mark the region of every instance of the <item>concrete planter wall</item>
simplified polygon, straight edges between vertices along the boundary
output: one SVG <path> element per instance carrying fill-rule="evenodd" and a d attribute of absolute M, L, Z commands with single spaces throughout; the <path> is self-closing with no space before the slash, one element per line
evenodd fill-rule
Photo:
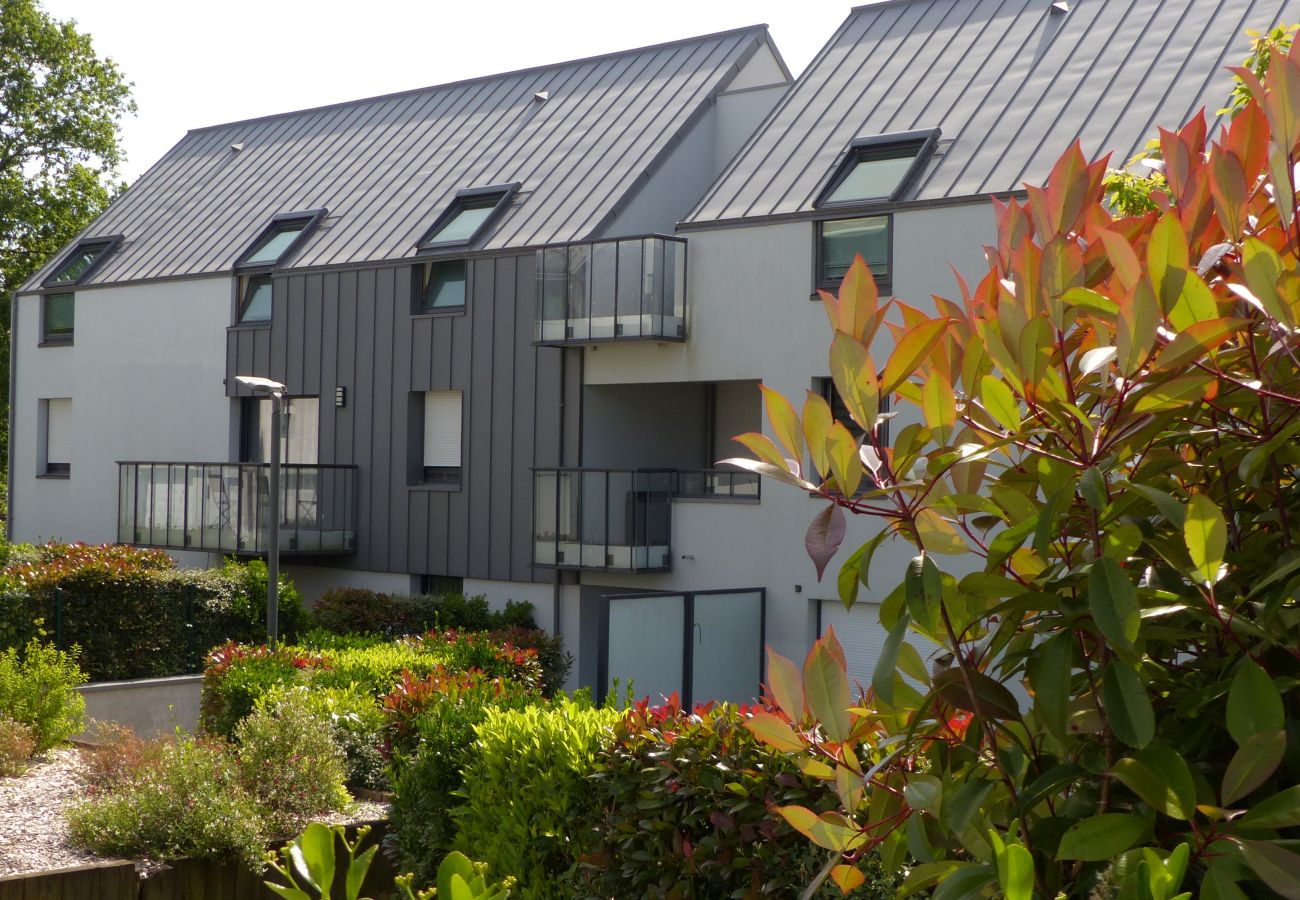
<path fill-rule="evenodd" d="M 198 723 L 202 676 L 196 674 L 162 678 L 88 684 L 77 688 L 86 700 L 86 721 L 115 722 L 129 727 L 143 738 L 171 732 L 178 727 L 187 732 L 196 732 Z M 88 740 L 92 735 L 90 729 L 74 739 Z"/>

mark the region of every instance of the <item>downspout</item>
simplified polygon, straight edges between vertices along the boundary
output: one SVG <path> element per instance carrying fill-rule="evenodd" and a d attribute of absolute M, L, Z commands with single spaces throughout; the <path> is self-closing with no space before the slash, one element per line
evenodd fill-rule
<path fill-rule="evenodd" d="M 10 298 L 10 324 L 9 371 L 7 425 L 8 430 L 5 465 L 6 489 L 6 506 L 5 539 L 7 543 L 13 543 L 13 492 L 14 488 L 13 467 L 13 453 L 16 383 L 17 374 L 16 361 L 18 314 L 18 292 L 14 291 Z"/>

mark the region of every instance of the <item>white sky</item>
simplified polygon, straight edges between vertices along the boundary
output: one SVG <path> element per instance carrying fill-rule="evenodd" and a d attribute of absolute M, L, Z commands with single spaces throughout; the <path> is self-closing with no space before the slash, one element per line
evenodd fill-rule
<path fill-rule="evenodd" d="M 126 179 L 134 180 L 192 128 L 589 56 L 760 23 L 769 24 L 774 41 L 797 76 L 847 15 L 854 0 L 659 0 L 631 3 L 620 0 L 439 0 L 365 0 L 352 2 L 285 0 L 40 0 L 46 11 L 59 20 L 73 19 L 92 36 L 97 54 L 114 58 L 132 83 L 139 114 L 123 123 Z"/>

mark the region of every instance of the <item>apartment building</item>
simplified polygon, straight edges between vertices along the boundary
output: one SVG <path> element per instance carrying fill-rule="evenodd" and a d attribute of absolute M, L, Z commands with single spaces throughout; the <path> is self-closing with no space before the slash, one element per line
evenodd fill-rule
<path fill-rule="evenodd" d="M 1128 158 L 1156 130 L 1220 106 L 1231 87 L 1225 68 L 1248 53 L 1244 29 L 1300 20 L 1300 0 L 889 0 L 856 8 L 794 84 L 764 28 L 755 27 L 597 58 L 193 131 L 14 297 L 10 526 L 13 539 L 118 540 L 166 548 L 188 565 L 268 551 L 269 404 L 239 385 L 238 375 L 265 376 L 288 386 L 279 550 L 287 570 L 309 597 L 340 583 L 401 592 L 458 588 L 493 601 L 528 600 L 578 657 L 573 681 L 599 688 L 633 679 L 639 693 L 746 700 L 758 688 L 764 644 L 797 657 L 826 624 L 835 624 L 863 681 L 884 633 L 875 625 L 879 590 L 847 613 L 803 553 L 803 534 L 820 501 L 716 463 L 742 452 L 730 436 L 764 427 L 758 385 L 832 395 L 826 352 L 830 335 L 814 290 L 834 287 L 856 252 L 868 259 L 883 290 L 918 305 L 955 290 L 952 269 L 977 277 L 994 228 L 990 200 L 1042 180 L 1061 151 L 1077 138 L 1087 154 Z M 908 552 L 887 546 L 878 556 L 880 588 L 899 581 Z M 874 524 L 852 522 L 846 548 L 868 538 Z"/>

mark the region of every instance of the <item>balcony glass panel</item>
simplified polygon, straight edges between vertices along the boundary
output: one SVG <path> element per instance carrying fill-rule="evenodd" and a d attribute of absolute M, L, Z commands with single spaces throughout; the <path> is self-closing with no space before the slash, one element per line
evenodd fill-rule
<path fill-rule="evenodd" d="M 543 344 L 568 344 L 615 340 L 684 340 L 686 244 L 685 240 L 653 236 L 544 248 L 538 251 L 538 292 L 536 341 Z"/>
<path fill-rule="evenodd" d="M 672 471 L 585 469 L 538 470 L 535 474 L 534 563 L 546 567 L 619 571 L 665 571 L 670 568 Z"/>
<path fill-rule="evenodd" d="M 269 548 L 270 515 L 269 464 L 123 462 L 119 464 L 119 541 L 139 545 L 263 556 Z M 280 553 L 287 555 L 355 553 L 356 467 L 350 466 L 285 465 L 281 467 L 280 502 Z"/>

